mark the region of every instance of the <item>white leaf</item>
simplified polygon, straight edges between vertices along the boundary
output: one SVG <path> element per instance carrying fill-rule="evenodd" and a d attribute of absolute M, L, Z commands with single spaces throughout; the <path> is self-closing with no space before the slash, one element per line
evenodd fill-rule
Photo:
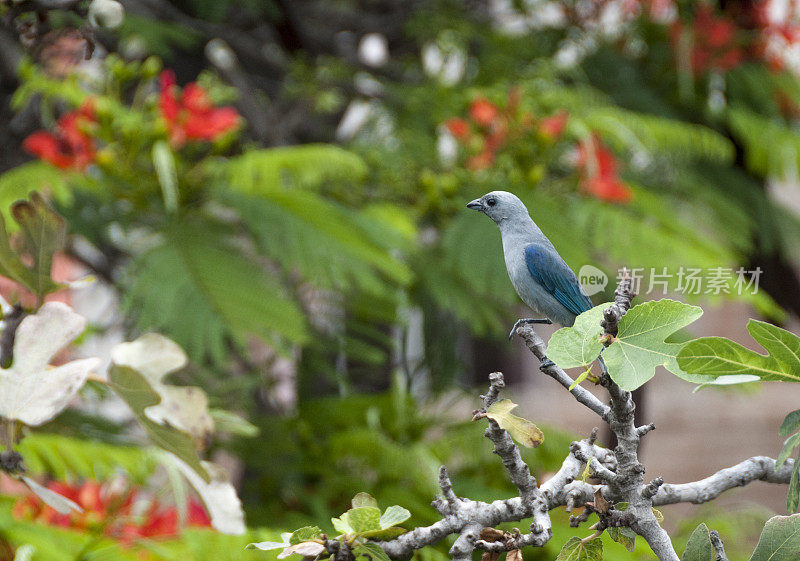
<path fill-rule="evenodd" d="M 233 486 L 228 479 L 226 474 L 215 464 L 208 462 L 201 463 L 211 477 L 210 483 L 206 483 L 201 477 L 184 462 L 173 454 L 165 452 L 173 460 L 183 474 L 199 494 L 211 518 L 211 523 L 213 527 L 222 533 L 240 535 L 245 532 L 244 514 L 241 503 Z"/>
<path fill-rule="evenodd" d="M 116 345 L 112 350 L 112 360 L 114 364 L 134 369 L 147 379 L 154 391 L 161 396 L 161 403 L 145 409 L 146 416 L 156 423 L 170 425 L 188 433 L 198 441 L 203 442 L 214 430 L 214 423 L 209 413 L 207 396 L 200 388 L 194 387 L 173 386 L 162 382 L 167 375 L 186 366 L 188 359 L 181 347 L 162 335 L 152 333 L 141 336 L 134 341 Z"/>
<path fill-rule="evenodd" d="M 287 541 L 281 542 L 265 541 L 261 542 L 251 543 L 246 546 L 245 549 L 258 549 L 267 551 L 277 549 L 285 549 L 291 545 Z"/>
<path fill-rule="evenodd" d="M 77 504 L 71 500 L 39 484 L 33 480 L 25 476 L 21 476 L 20 480 L 24 483 L 46 504 L 62 514 L 68 514 L 71 510 L 75 510 L 83 513 L 83 509 Z"/>
<path fill-rule="evenodd" d="M 73 340 L 86 328 L 86 319 L 76 313 L 68 305 L 58 302 L 48 302 L 43 305 L 35 315 L 30 315 L 23 320 L 16 331 L 12 365 L 7 369 L 0 369 L 0 416 L 9 419 L 15 419 L 32 426 L 38 426 L 52 419 L 66 407 L 85 382 L 90 372 L 100 365 L 100 359 L 92 358 L 77 360 L 53 367 L 47 366 L 55 354 Z"/>

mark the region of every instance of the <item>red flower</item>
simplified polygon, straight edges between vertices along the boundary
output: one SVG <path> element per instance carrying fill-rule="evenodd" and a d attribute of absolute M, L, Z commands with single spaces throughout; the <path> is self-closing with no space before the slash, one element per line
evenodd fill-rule
<path fill-rule="evenodd" d="M 703 2 L 698 6 L 690 34 L 692 43 L 692 49 L 690 57 L 690 68 L 693 74 L 700 74 L 710 69 L 714 69 L 723 71 L 731 69 L 741 63 L 744 58 L 744 52 L 735 44 L 735 36 L 738 29 L 733 21 L 725 18 L 716 16 L 710 3 Z M 675 52 L 680 53 L 679 45 L 683 39 L 684 29 L 681 21 L 677 20 L 673 25 L 671 31 L 671 39 Z"/>
<path fill-rule="evenodd" d="M 606 147 L 602 143 L 596 135 L 592 135 L 588 140 L 584 140 L 579 146 L 575 165 L 582 171 L 582 178 L 581 185 L 586 192 L 601 200 L 612 202 L 625 203 L 630 201 L 633 194 L 629 186 L 624 183 L 617 175 L 617 162 L 613 153 Z"/>
<path fill-rule="evenodd" d="M 597 176 L 586 180 L 583 185 L 587 192 L 601 200 L 612 202 L 626 203 L 630 201 L 632 197 L 632 193 L 629 187 L 619 179 L 615 177 Z"/>
<path fill-rule="evenodd" d="M 161 509 L 157 501 L 154 501 L 151 506 L 142 525 L 138 527 L 137 535 L 141 537 L 158 537 L 175 536 L 178 532 L 178 513 L 176 507 L 170 507 L 166 509 Z"/>
<path fill-rule="evenodd" d="M 484 97 L 480 97 L 473 101 L 470 107 L 469 112 L 470 116 L 475 123 L 482 126 L 490 126 L 499 118 L 499 112 L 498 108 Z"/>
<path fill-rule="evenodd" d="M 206 91 L 194 82 L 184 86 L 180 100 L 177 95 L 176 77 L 171 70 L 164 70 L 161 74 L 160 79 L 161 91 L 159 99 L 159 106 L 162 116 L 166 122 L 172 145 L 181 146 L 188 140 L 214 141 L 225 134 L 237 128 L 240 124 L 240 117 L 237 111 L 231 107 L 224 107 L 218 108 L 213 105 Z"/>
<path fill-rule="evenodd" d="M 133 512 L 134 499 L 140 494 L 134 488 L 115 493 L 112 488 L 94 481 L 88 481 L 79 486 L 74 486 L 52 481 L 47 485 L 49 489 L 72 500 L 82 507 L 84 512 L 72 512 L 68 514 L 60 514 L 49 506 L 43 504 L 39 497 L 31 494 L 15 503 L 12 512 L 16 518 L 35 520 L 51 525 L 84 530 L 93 527 L 100 527 L 107 536 L 117 539 L 123 544 L 130 545 L 140 538 L 171 537 L 178 535 L 180 529 L 178 511 L 176 507 L 162 507 L 157 500 L 152 500 L 146 512 L 140 517 Z M 203 507 L 197 500 L 191 499 L 187 504 L 187 524 L 191 526 L 210 526 L 210 520 Z"/>
<path fill-rule="evenodd" d="M 467 138 L 470 132 L 468 123 L 464 119 L 458 118 L 452 118 L 443 123 L 448 130 L 456 139 L 463 140 Z"/>
<path fill-rule="evenodd" d="M 472 171 L 480 171 L 489 168 L 494 162 L 495 155 L 490 149 L 486 149 L 479 154 L 466 159 L 465 166 L 466 168 Z"/>
<path fill-rule="evenodd" d="M 23 148 L 30 153 L 59 168 L 82 171 L 95 160 L 95 149 L 92 137 L 85 132 L 85 127 L 89 124 L 95 122 L 94 106 L 91 100 L 87 100 L 78 111 L 69 112 L 60 117 L 53 133 L 46 131 L 37 131 L 28 136 L 23 142 Z"/>
<path fill-rule="evenodd" d="M 549 139 L 556 140 L 560 138 L 566 127 L 569 117 L 569 113 L 565 110 L 560 110 L 555 115 L 542 119 L 539 125 L 539 129 L 540 133 Z"/>

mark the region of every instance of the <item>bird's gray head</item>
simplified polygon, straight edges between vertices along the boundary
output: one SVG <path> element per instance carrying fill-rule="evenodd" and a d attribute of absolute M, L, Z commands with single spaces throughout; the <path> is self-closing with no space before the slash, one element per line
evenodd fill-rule
<path fill-rule="evenodd" d="M 469 202 L 466 206 L 474 210 L 484 213 L 496 223 L 499 224 L 510 219 L 530 219 L 527 209 L 522 201 L 515 195 L 509 192 L 503 191 L 492 191 L 479 198 Z"/>

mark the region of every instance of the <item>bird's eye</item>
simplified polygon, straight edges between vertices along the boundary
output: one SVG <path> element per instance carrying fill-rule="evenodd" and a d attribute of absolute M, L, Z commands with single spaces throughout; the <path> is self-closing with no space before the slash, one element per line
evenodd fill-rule
<path fill-rule="evenodd" d="M 486 200 L 486 204 L 489 206 L 495 206 L 497 202 L 498 201 L 494 198 L 490 198 Z"/>

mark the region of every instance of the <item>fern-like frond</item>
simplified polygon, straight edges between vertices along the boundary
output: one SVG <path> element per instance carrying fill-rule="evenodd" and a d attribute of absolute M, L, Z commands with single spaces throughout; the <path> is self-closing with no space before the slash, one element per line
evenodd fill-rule
<path fill-rule="evenodd" d="M 243 192 L 255 194 L 287 184 L 307 188 L 315 188 L 326 182 L 358 182 L 365 178 L 367 171 L 366 165 L 360 157 L 353 153 L 337 146 L 324 144 L 307 144 L 304 145 L 248 151 L 240 156 L 214 164 L 214 170 L 222 174 L 230 185 Z"/>
<path fill-rule="evenodd" d="M 731 141 L 712 129 L 701 125 L 639 113 L 615 107 L 608 106 L 587 109 L 581 116 L 588 128 L 599 133 L 602 138 L 619 150 L 644 150 L 650 153 L 684 159 L 704 159 L 724 163 L 732 162 L 735 150 Z"/>
<path fill-rule="evenodd" d="M 797 175 L 800 165 L 800 131 L 790 127 L 775 119 L 766 118 L 741 107 L 734 107 L 728 111 L 728 122 L 733 134 L 745 146 L 745 163 L 750 170 L 762 176 L 775 176 L 784 177 L 787 173 Z"/>
<path fill-rule="evenodd" d="M 277 280 L 242 252 L 225 233 L 204 222 L 186 219 L 171 225 L 163 233 L 163 242 L 137 259 L 129 273 L 132 280 L 126 304 L 142 330 L 160 330 L 184 347 L 193 358 L 209 357 L 220 362 L 226 355 L 226 344 L 230 341 L 243 345 L 251 337 L 255 336 L 280 347 L 278 336 L 292 342 L 304 342 L 307 338 L 304 316 L 296 304 Z"/>
<path fill-rule="evenodd" d="M 264 190 L 256 196 L 246 196 L 236 193 L 222 193 L 221 197 L 236 210 L 256 239 L 262 252 L 287 269 L 299 272 L 308 280 L 320 286 L 342 289 L 355 285 L 379 294 L 386 291 L 385 279 L 395 284 L 407 284 L 411 276 L 409 268 L 390 253 L 398 236 L 392 229 L 361 213 L 325 199 L 319 195 L 296 189 L 279 189 Z"/>
<path fill-rule="evenodd" d="M 34 433 L 23 439 L 18 448 L 30 473 L 34 475 L 45 475 L 61 481 L 88 479 L 103 481 L 107 480 L 122 471 L 135 483 L 142 484 L 156 470 L 156 462 L 147 449 L 134 446 L 126 446 L 45 433 Z"/>

